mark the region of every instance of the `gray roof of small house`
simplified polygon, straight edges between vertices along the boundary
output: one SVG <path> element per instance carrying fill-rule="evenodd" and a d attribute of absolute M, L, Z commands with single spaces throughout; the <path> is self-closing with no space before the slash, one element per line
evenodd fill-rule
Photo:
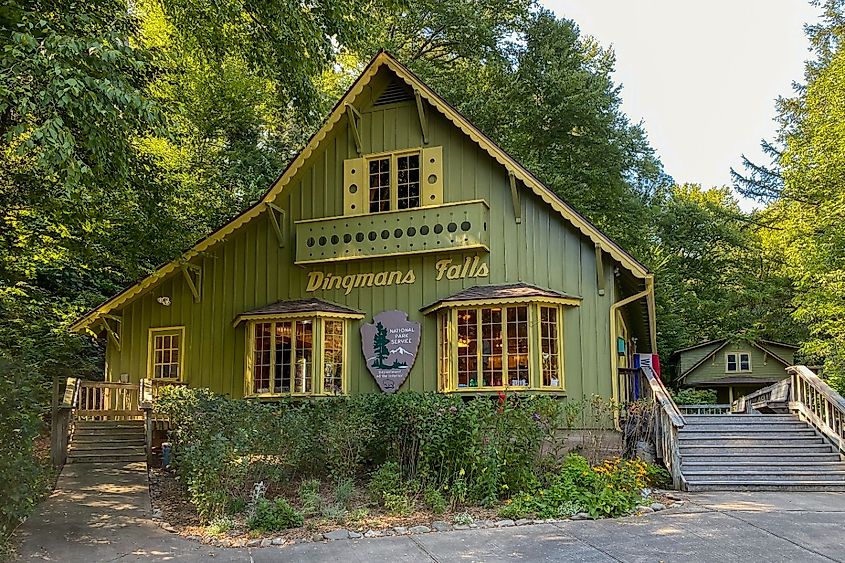
<path fill-rule="evenodd" d="M 442 304 L 453 302 L 478 301 L 498 299 L 515 299 L 536 298 L 540 300 L 544 299 L 574 299 L 578 300 L 582 298 L 564 293 L 522 282 L 508 284 L 490 285 L 480 285 L 464 289 L 450 296 L 441 299 L 421 309 L 425 311 Z"/>

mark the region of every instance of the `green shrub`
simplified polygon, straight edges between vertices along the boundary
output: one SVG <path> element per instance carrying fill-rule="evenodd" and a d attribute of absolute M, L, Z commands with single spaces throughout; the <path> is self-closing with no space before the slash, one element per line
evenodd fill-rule
<path fill-rule="evenodd" d="M 685 388 L 672 393 L 673 398 L 676 403 L 682 405 L 713 404 L 717 404 L 717 394 L 715 390 L 709 389 L 701 389 Z"/>
<path fill-rule="evenodd" d="M 274 532 L 302 526 L 304 522 L 303 516 L 283 498 L 278 498 L 272 501 L 262 497 L 256 500 L 253 513 L 247 520 L 247 525 L 249 529 L 263 532 Z"/>
<path fill-rule="evenodd" d="M 334 491 L 334 498 L 336 503 L 344 508 L 348 508 L 355 492 L 355 481 L 349 478 L 342 478 L 335 484 Z"/>
<path fill-rule="evenodd" d="M 301 482 L 299 489 L 299 499 L 303 515 L 308 516 L 316 514 L 320 511 L 320 507 L 322 500 L 319 492 L 320 486 L 319 480 L 315 479 L 308 479 Z"/>
<path fill-rule="evenodd" d="M 427 488 L 424 493 L 423 500 L 427 507 L 436 515 L 443 514 L 447 509 L 447 502 L 443 495 L 439 490 L 432 488 Z"/>
<path fill-rule="evenodd" d="M 368 488 L 372 501 L 380 505 L 384 505 L 386 498 L 400 494 L 404 496 L 406 491 L 397 462 L 389 461 L 380 466 L 377 470 L 372 473 L 369 481 Z"/>

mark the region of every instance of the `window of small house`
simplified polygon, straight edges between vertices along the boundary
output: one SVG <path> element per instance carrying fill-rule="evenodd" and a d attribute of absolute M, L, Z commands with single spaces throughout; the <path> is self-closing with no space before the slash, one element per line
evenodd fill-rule
<path fill-rule="evenodd" d="M 461 308 L 441 312 L 438 316 L 440 335 L 439 366 L 441 390 L 477 390 L 504 388 L 562 388 L 559 307 L 533 304 L 504 304 L 500 306 Z M 532 323 L 539 327 L 532 331 Z"/>
<path fill-rule="evenodd" d="M 739 353 L 730 353 L 726 354 L 726 372 L 751 372 L 751 362 L 749 353 L 741 352 Z"/>
<path fill-rule="evenodd" d="M 179 380 L 182 376 L 184 327 L 168 327 L 166 328 L 155 328 L 150 330 L 150 342 L 149 377 L 160 380 Z"/>
<path fill-rule="evenodd" d="M 337 319 L 305 318 L 287 320 L 257 321 L 250 324 L 250 346 L 248 362 L 248 395 L 302 395 L 344 393 L 345 321 Z"/>
<path fill-rule="evenodd" d="M 420 152 L 397 154 L 369 158 L 367 166 L 369 189 L 369 209 L 371 213 L 414 208 L 421 206 L 420 183 Z"/>

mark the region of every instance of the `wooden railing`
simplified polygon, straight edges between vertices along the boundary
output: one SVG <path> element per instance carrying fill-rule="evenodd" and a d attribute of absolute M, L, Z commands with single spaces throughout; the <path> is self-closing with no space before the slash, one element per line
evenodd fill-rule
<path fill-rule="evenodd" d="M 781 401 L 785 402 L 789 400 L 790 388 L 791 384 L 788 378 L 748 394 L 733 401 L 731 408 L 731 413 L 739 413 L 752 414 L 754 411 L 753 405 L 772 401 Z"/>
<path fill-rule="evenodd" d="M 661 379 L 649 365 L 641 368 L 651 389 L 655 405 L 655 437 L 657 454 L 663 461 L 671 475 L 675 489 L 683 490 L 687 487 L 681 471 L 681 460 L 678 433 L 685 423 L 683 416 Z"/>
<path fill-rule="evenodd" d="M 677 406 L 681 413 L 685 415 L 709 415 L 728 414 L 731 410 L 731 404 L 706 404 L 684 405 L 682 404 Z"/>
<path fill-rule="evenodd" d="M 83 379 L 79 384 L 78 399 L 74 409 L 74 420 L 130 420 L 143 418 L 144 414 L 140 407 L 139 398 L 140 388 L 138 384 L 88 381 Z"/>
<path fill-rule="evenodd" d="M 845 456 L 845 399 L 835 391 L 808 368 L 804 366 L 798 365 L 787 368 L 790 378 L 789 408 L 811 424 L 824 435 L 838 448 L 840 455 Z"/>

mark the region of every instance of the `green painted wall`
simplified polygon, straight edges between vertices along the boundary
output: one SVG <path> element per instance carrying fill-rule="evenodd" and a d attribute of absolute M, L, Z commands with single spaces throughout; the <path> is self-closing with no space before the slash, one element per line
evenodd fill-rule
<path fill-rule="evenodd" d="M 293 221 L 342 215 L 343 159 L 358 157 L 345 117 L 324 141 L 275 203 L 287 211 L 286 232 L 290 242 L 281 250 L 265 212 L 193 262 L 202 267 L 202 301 L 196 304 L 180 273 L 173 275 L 122 308 L 122 352 L 110 346 L 107 353 L 107 375 L 111 380 L 126 372 L 133 382 L 146 375 L 148 329 L 152 327 L 184 325 L 186 329 L 185 379 L 192 386 L 203 386 L 236 397 L 242 396 L 245 358 L 245 327 L 234 328 L 231 321 L 240 313 L 284 299 L 319 297 L 367 312 L 364 322 L 371 322 L 373 314 L 392 309 L 403 310 L 422 325 L 422 339 L 417 359 L 403 390 L 436 391 L 436 316 L 423 316 L 418 309 L 469 286 L 522 281 L 583 297 L 581 306 L 565 308 L 565 388 L 569 397 L 611 394 L 610 305 L 620 297 L 614 285 L 614 263 L 604 255 L 605 296 L 598 293 L 594 245 L 530 191 L 521 187 L 523 223 L 515 223 L 507 171 L 433 108 L 428 106 L 429 146 L 443 146 L 444 203 L 482 199 L 490 205 L 490 252 L 455 252 L 326 263 L 304 267 L 294 266 Z M 363 154 L 418 147 L 423 144 L 415 105 L 409 102 L 373 107 L 367 101 L 355 103 L 362 112 Z M 407 285 L 353 289 L 348 296 L 342 290 L 305 293 L 307 273 L 317 269 L 334 275 L 414 268 L 417 282 Z M 489 278 L 435 281 L 435 262 L 445 258 L 459 261 L 478 254 L 489 264 Z M 352 321 L 350 335 L 351 393 L 376 391 L 377 387 L 366 369 L 361 351 L 358 321 Z M 386 85 L 387 76 L 377 76 L 363 98 L 378 93 Z M 155 300 L 161 296 L 169 296 L 173 304 L 165 308 Z"/>
<path fill-rule="evenodd" d="M 781 362 L 766 354 L 757 347 L 747 343 L 729 343 L 691 373 L 686 376 L 683 381 L 683 386 L 693 386 L 707 384 L 727 377 L 732 378 L 739 377 L 772 381 L 786 377 L 785 367 Z M 751 354 L 751 372 L 726 373 L 726 354 L 732 352 L 747 352 Z M 793 350 L 786 348 L 779 348 L 773 352 L 791 363 L 793 359 Z"/>

